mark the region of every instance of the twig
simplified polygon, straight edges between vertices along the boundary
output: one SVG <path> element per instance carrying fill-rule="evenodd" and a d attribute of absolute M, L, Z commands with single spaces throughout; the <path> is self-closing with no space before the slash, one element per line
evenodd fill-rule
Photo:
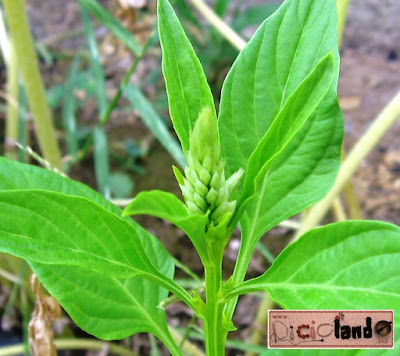
<path fill-rule="evenodd" d="M 295 242 L 302 234 L 318 225 L 325 215 L 327 211 L 346 183 L 358 168 L 369 153 L 377 144 L 394 123 L 400 115 L 400 90 L 389 104 L 385 107 L 372 124 L 367 131 L 355 145 L 343 163 L 335 184 L 333 188 L 323 200 L 311 208 L 309 213 L 294 238 Z"/>
<path fill-rule="evenodd" d="M 332 206 L 333 212 L 335 216 L 335 220 L 338 221 L 343 221 L 347 220 L 346 212 L 345 211 L 342 203 L 340 197 L 338 197 L 333 201 Z"/>
<path fill-rule="evenodd" d="M 233 46 L 239 50 L 242 50 L 246 45 L 246 41 L 241 37 L 228 25 L 219 17 L 216 14 L 210 7 L 201 0 L 189 0 L 203 16 L 230 42 Z"/>
<path fill-rule="evenodd" d="M 338 40 L 339 48 L 340 48 L 343 37 L 344 30 L 347 16 L 347 12 L 350 1 L 351 0 L 336 0 L 337 5 L 338 17 Z"/>

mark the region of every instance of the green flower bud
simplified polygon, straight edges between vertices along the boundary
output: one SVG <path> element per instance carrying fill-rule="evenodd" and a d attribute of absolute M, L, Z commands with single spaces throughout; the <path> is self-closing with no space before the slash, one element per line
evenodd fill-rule
<path fill-rule="evenodd" d="M 204 214 L 209 213 L 210 224 L 217 226 L 227 212 L 234 213 L 236 206 L 236 201 L 228 202 L 234 190 L 238 185 L 243 174 L 243 170 L 239 170 L 226 181 L 224 171 L 225 163 L 221 156 L 221 150 L 219 143 L 217 120 L 215 115 L 210 108 L 204 108 L 201 112 L 196 122 L 190 137 L 190 145 L 187 158 L 188 166 L 184 169 L 185 179 L 178 174 L 181 189 L 189 213 L 194 214 Z"/>
<path fill-rule="evenodd" d="M 209 205 L 215 205 L 215 203 L 218 197 L 218 191 L 211 187 L 206 196 L 206 200 Z"/>

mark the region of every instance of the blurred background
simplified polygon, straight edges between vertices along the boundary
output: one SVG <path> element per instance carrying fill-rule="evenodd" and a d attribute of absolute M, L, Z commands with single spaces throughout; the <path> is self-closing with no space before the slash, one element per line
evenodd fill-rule
<path fill-rule="evenodd" d="M 68 176 L 92 187 L 121 206 L 141 190 L 160 189 L 181 195 L 170 166 L 183 164 L 168 114 L 167 99 L 161 71 L 161 53 L 156 30 L 156 2 L 152 0 L 26 0 L 27 12 L 54 125 Z M 400 2 L 396 0 L 351 0 L 341 50 L 341 76 L 339 86 L 340 103 L 345 116 L 345 149 L 349 151 L 381 111 L 400 89 Z M 357 214 L 367 219 L 376 219 L 400 224 L 400 122 L 396 122 L 383 139 L 362 164 L 353 179 Z M 188 0 L 171 0 L 204 67 L 217 104 L 223 80 L 239 51 L 220 35 Z M 9 102 L 17 108 L 18 123 L 17 142 L 40 153 L 23 86 L 18 83 L 18 100 L 11 99 L 7 87 L 7 62 L 3 55 L 0 64 L 0 151 L 2 155 L 40 165 L 39 161 L 25 151 L 6 143 L 6 118 Z M 34 299 L 32 292 L 21 293 L 15 283 L 3 273 L 0 283 L 0 311 L 1 317 L 0 346 L 23 342 L 23 325 L 29 321 Z M 282 1 L 250 0 L 207 1 L 225 21 L 247 41 L 259 24 L 276 10 Z M 148 217 L 139 217 L 139 222 L 159 237 L 173 255 L 196 274 L 202 276 L 202 268 L 197 256 L 182 233 L 164 221 Z M 266 250 L 259 250 L 252 261 L 250 274 L 258 275 L 270 265 L 268 254 L 276 256 L 288 241 L 293 231 L 286 227 L 277 227 L 261 240 Z M 250 339 L 260 296 L 247 296 L 241 299 L 234 321 L 238 328 L 235 337 L 242 340 Z M 122 343 L 142 356 L 161 350 L 144 335 L 137 335 Z M 90 337 L 77 328 L 64 314 L 55 324 L 56 337 Z M 172 325 L 189 324 L 192 316 L 184 305 L 175 304 L 167 309 Z M 19 262 L 11 263 L 3 256 L 0 268 L 21 280 L 28 276 Z M 235 261 L 239 240 L 235 237 L 227 249 L 225 263 L 227 274 L 231 271 Z M 101 354 L 84 350 L 64 353 L 72 355 Z M 242 355 L 240 344 L 232 349 L 232 355 Z M 2 49 L 6 48 L 7 34 L 2 32 Z M 325 221 L 332 221 L 335 217 L 331 214 Z"/>

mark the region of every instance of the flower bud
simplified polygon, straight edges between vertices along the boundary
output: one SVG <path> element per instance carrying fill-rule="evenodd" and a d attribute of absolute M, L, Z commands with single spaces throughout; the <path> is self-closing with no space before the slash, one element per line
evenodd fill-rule
<path fill-rule="evenodd" d="M 178 181 L 188 210 L 190 214 L 204 214 L 209 213 L 210 224 L 216 226 L 227 212 L 234 213 L 236 206 L 236 201 L 229 202 L 231 195 L 238 185 L 243 174 L 243 170 L 239 170 L 226 181 L 224 171 L 225 163 L 221 156 L 221 150 L 219 143 L 217 120 L 215 115 L 210 108 L 204 108 L 201 112 L 196 122 L 190 137 L 190 145 L 187 159 L 188 165 L 184 170 L 186 177 L 182 179 L 180 174 Z"/>

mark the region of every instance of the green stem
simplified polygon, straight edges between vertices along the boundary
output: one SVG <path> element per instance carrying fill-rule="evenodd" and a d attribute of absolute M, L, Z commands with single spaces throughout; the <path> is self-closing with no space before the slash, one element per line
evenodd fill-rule
<path fill-rule="evenodd" d="M 193 302 L 191 295 L 183 288 L 178 285 L 172 280 L 168 278 L 161 274 L 157 275 L 156 273 L 152 274 L 150 273 L 142 276 L 147 279 L 155 282 L 161 286 L 168 290 L 175 295 L 197 314 L 196 315 L 200 316 L 198 309 Z"/>
<path fill-rule="evenodd" d="M 223 323 L 223 304 L 220 302 L 218 294 L 222 283 L 222 263 L 218 263 L 214 264 L 213 261 L 205 265 L 206 298 L 206 310 L 204 324 L 206 354 L 206 356 L 221 356 L 225 355 L 225 345 L 227 333 L 225 330 Z"/>
<path fill-rule="evenodd" d="M 240 248 L 233 274 L 231 279 L 233 283 L 234 282 L 240 283 L 244 281 L 254 248 L 250 248 L 250 246 L 242 244 Z M 229 300 L 225 308 L 224 314 L 227 319 L 230 320 L 232 319 L 238 300 L 238 296 L 234 296 L 231 300 Z"/>
<path fill-rule="evenodd" d="M 44 87 L 40 74 L 38 63 L 34 48 L 24 4 L 23 0 L 3 0 L 3 4 L 12 40 L 15 47 L 17 60 L 24 82 L 36 129 L 39 144 L 45 158 L 51 165 L 59 170 L 62 170 L 61 156 L 52 122 L 49 108 L 47 104 Z"/>

